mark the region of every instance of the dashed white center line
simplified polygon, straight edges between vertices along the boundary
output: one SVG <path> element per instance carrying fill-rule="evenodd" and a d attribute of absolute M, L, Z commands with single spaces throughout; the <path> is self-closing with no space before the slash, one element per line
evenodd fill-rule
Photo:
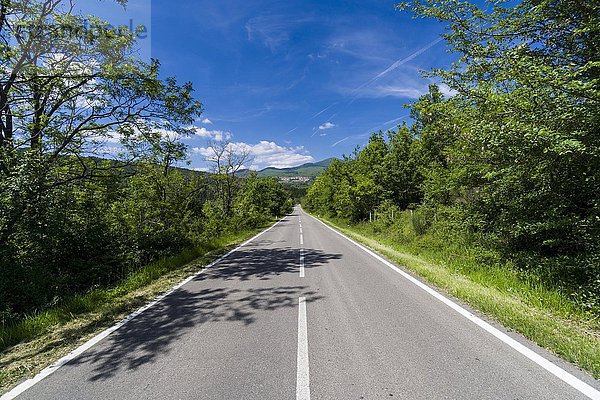
<path fill-rule="evenodd" d="M 300 264 L 299 277 L 304 279 L 305 275 L 304 264 L 304 251 L 303 247 L 304 243 L 303 236 L 303 231 L 301 222 L 299 222 L 299 226 L 300 244 L 300 253 L 299 251 L 300 257 Z"/>
<path fill-rule="evenodd" d="M 300 267 L 299 276 L 300 278 L 304 278 L 305 277 L 304 258 L 304 249 L 302 248 L 300 248 Z"/>
<path fill-rule="evenodd" d="M 307 323 L 306 310 L 306 301 L 305 297 L 300 297 L 299 300 L 298 327 L 298 342 L 297 365 L 297 376 L 296 399 L 299 400 L 310 400 L 309 368 L 308 351 Z"/>

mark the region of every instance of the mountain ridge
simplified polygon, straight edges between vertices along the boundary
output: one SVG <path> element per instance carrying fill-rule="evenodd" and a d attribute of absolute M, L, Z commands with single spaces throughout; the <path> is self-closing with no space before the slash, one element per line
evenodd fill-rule
<path fill-rule="evenodd" d="M 306 163 L 299 166 L 286 168 L 282 168 L 268 167 L 261 170 L 257 171 L 258 176 L 263 177 L 308 177 L 313 178 L 321 174 L 336 158 L 332 157 L 327 159 L 316 162 Z"/>

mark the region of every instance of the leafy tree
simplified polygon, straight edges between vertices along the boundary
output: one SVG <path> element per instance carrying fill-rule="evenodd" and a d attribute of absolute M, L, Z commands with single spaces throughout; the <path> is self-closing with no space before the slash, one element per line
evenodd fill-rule
<path fill-rule="evenodd" d="M 361 221 L 370 210 L 409 206 L 422 201 L 419 219 L 433 217 L 441 231 L 459 233 L 493 248 L 520 268 L 535 271 L 538 276 L 557 285 L 588 289 L 593 299 L 598 299 L 600 266 L 600 134 L 600 63 L 600 5 L 596 2 L 527 0 L 515 5 L 504 2 L 471 3 L 455 0 L 418 0 L 399 4 L 400 9 L 409 10 L 419 17 L 433 17 L 446 24 L 445 37 L 451 51 L 458 53 L 458 61 L 446 70 L 435 70 L 428 74 L 447 85 L 454 94 L 446 98 L 435 84 L 412 107 L 413 126 L 388 133 L 387 141 L 381 133 L 372 136 L 368 144 L 342 163 L 331 167 L 309 188 L 306 200 L 307 207 L 318 212 Z M 424 229 L 431 225 L 431 221 L 421 221 Z M 345 170 L 343 177 L 335 171 Z"/>
<path fill-rule="evenodd" d="M 420 203 L 422 198 L 421 189 L 422 178 L 419 161 L 415 154 L 418 141 L 414 140 L 412 133 L 406 126 L 402 126 L 395 132 L 389 132 L 389 137 L 388 152 L 384 157 L 384 170 L 385 176 L 383 185 L 388 191 L 386 198 L 390 200 L 401 209 L 406 209 L 411 205 Z"/>
<path fill-rule="evenodd" d="M 192 84 L 178 85 L 174 77 L 162 81 L 159 77 L 159 63 L 155 60 L 148 64 L 133 58 L 134 32 L 110 29 L 107 23 L 96 18 L 78 16 L 61 0 L 47 1 L 3 0 L 0 7 L 0 69 L 2 76 L 0 84 L 0 173 L 4 184 L 24 170 L 53 171 L 47 174 L 41 172 L 25 183 L 39 193 L 73 181 L 89 179 L 107 171 L 100 169 L 97 160 L 82 156 L 101 152 L 104 143 L 117 137 L 125 144 L 123 153 L 134 159 L 160 147 L 165 133 L 187 134 L 191 123 L 201 110 L 201 104 L 193 98 Z M 7 184 L 1 188 L 7 192 L 14 190 L 9 196 L 15 206 L 2 210 L 2 239 L 6 240 L 31 199 L 21 196 L 29 190 Z"/>
<path fill-rule="evenodd" d="M 97 18 L 76 15 L 68 1 L 0 0 L 0 314 L 7 315 L 29 311 L 98 284 L 107 284 L 124 276 L 132 266 L 189 243 L 190 209 L 197 213 L 198 207 L 195 201 L 184 200 L 187 193 L 197 194 L 197 187 L 171 174 L 172 165 L 185 157 L 185 147 L 176 139 L 190 132 L 190 125 L 201 112 L 201 104 L 194 98 L 191 83 L 179 85 L 174 78 L 160 79 L 159 61 L 145 63 L 133 57 L 134 33 L 110 29 L 107 23 Z M 107 161 L 91 155 L 104 156 L 106 143 L 121 141 L 121 161 Z M 128 212 L 135 208 L 143 220 L 128 225 Z M 153 163 L 153 168 L 143 168 L 142 159 Z M 129 235 L 136 231 L 145 232 L 146 236 Z M 163 240 L 145 240 L 160 234 Z M 126 208 L 133 198 L 137 207 Z M 162 165 L 158 175 L 154 165 Z"/>
<path fill-rule="evenodd" d="M 242 186 L 239 195 L 236 200 L 235 209 L 239 221 L 239 225 L 244 228 L 259 226 L 265 223 L 271 218 L 278 218 L 291 212 L 293 207 L 291 200 L 290 195 L 276 178 L 272 177 L 266 178 L 259 178 L 254 171 L 243 179 Z"/>
<path fill-rule="evenodd" d="M 471 211 L 481 216 L 480 228 L 497 233 L 501 241 L 512 251 L 535 250 L 546 256 L 597 252 L 599 221 L 598 199 L 600 176 L 599 136 L 600 66 L 597 59 L 600 52 L 600 6 L 595 2 L 557 1 L 526 1 L 510 6 L 499 3 L 486 3 L 487 8 L 459 1 L 416 1 L 401 4 L 399 8 L 408 9 L 417 15 L 435 18 L 447 24 L 448 32 L 445 36 L 452 50 L 461 54 L 458 62 L 448 70 L 435 71 L 456 93 L 452 118 L 444 118 L 457 126 L 457 142 L 447 153 L 452 184 L 461 188 L 461 200 L 466 203 Z"/>
<path fill-rule="evenodd" d="M 213 164 L 213 170 L 218 190 L 218 194 L 221 200 L 221 207 L 225 216 L 231 216 L 233 201 L 236 193 L 239 188 L 239 181 L 236 176 L 238 172 L 244 168 L 245 163 L 250 162 L 250 153 L 247 147 L 234 144 L 227 141 L 211 141 L 208 146 L 209 154 L 206 158 L 207 161 Z"/>

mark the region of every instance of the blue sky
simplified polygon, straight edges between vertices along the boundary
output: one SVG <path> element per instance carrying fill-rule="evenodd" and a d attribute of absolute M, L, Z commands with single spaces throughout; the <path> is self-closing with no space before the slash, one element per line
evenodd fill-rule
<path fill-rule="evenodd" d="M 196 123 L 198 135 L 185 140 L 190 147 L 191 167 L 201 169 L 207 166 L 203 156 L 208 138 L 228 140 L 251 149 L 254 159 L 251 168 L 263 168 L 267 166 L 286 167 L 350 153 L 356 146 L 365 144 L 371 132 L 391 128 L 408 119 L 409 110 L 402 107 L 425 92 L 430 81 L 421 77 L 420 70 L 448 66 L 457 56 L 447 53 L 445 42 L 439 40 L 443 28 L 434 21 L 416 19 L 394 9 L 395 2 L 386 0 L 332 1 L 147 0 L 130 0 L 129 15 L 138 23 L 148 25 L 149 38 L 140 42 L 143 56 L 150 55 L 161 60 L 163 75 L 193 82 L 198 97 L 206 107 L 203 118 Z M 100 6 L 87 4 L 85 8 L 108 19 L 125 20 L 108 2 L 99 2 Z"/>

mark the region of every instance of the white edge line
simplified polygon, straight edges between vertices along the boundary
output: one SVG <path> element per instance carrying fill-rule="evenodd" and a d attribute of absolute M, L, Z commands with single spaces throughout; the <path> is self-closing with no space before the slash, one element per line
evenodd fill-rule
<path fill-rule="evenodd" d="M 599 391 L 563 369 L 491 325 L 433 289 L 385 259 L 370 249 L 347 236 L 312 215 L 308 214 L 313 218 L 335 233 L 343 237 L 375 258 L 379 261 L 422 289 L 483 329 L 537 364 L 586 396 L 594 400 L 600 400 L 600 391 Z"/>
<path fill-rule="evenodd" d="M 215 260 L 199 271 L 181 281 L 166 292 L 160 295 L 150 302 L 129 315 L 124 319 L 112 326 L 101 332 L 68 354 L 44 369 L 35 376 L 21 383 L 0 397 L 0 400 L 12 400 L 56 371 L 61 367 L 68 363 L 123 326 L 142 313 L 155 305 L 194 278 L 220 262 L 232 254 L 272 229 L 287 217 L 284 217 L 272 225 Z"/>
<path fill-rule="evenodd" d="M 297 374 L 296 397 L 297 400 L 310 400 L 310 378 L 309 369 L 308 346 L 307 321 L 306 310 L 306 301 L 305 297 L 299 297 L 298 326 L 298 341 L 297 364 Z"/>

